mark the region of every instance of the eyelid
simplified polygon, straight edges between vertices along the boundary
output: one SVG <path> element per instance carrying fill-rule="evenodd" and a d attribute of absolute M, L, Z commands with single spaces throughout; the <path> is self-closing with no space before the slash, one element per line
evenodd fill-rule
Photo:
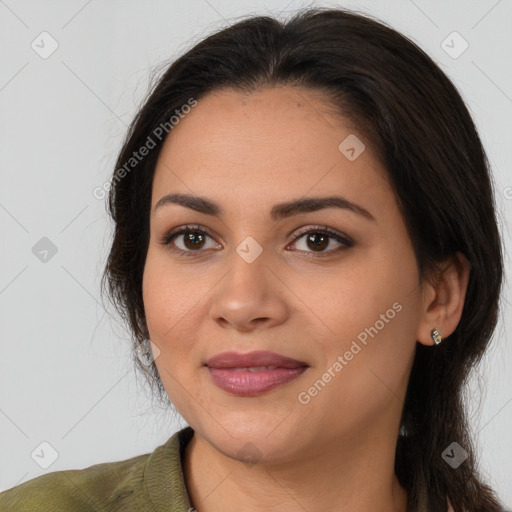
<path fill-rule="evenodd" d="M 195 231 L 203 232 L 212 238 L 214 238 L 212 234 L 209 229 L 201 225 L 188 224 L 180 226 L 173 229 L 169 232 L 164 235 L 163 236 L 160 241 L 163 242 L 163 241 L 172 239 L 173 236 L 180 234 L 184 232 Z"/>
<path fill-rule="evenodd" d="M 302 236 L 311 232 L 316 233 L 323 233 L 327 234 L 338 241 L 342 242 L 348 245 L 353 245 L 354 243 L 352 239 L 348 236 L 343 233 L 328 226 L 324 225 L 306 225 L 307 229 L 294 234 L 292 241 L 293 242 Z"/>

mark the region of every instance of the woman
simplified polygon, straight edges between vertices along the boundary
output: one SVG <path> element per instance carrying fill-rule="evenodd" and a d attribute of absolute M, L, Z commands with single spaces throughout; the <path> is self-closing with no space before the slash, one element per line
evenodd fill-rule
<path fill-rule="evenodd" d="M 156 510 L 213 512 L 229 510 L 435 512 L 499 511 L 498 497 L 479 479 L 462 398 L 463 383 L 486 349 L 496 323 L 502 276 L 502 254 L 486 157 L 470 115 L 454 85 L 414 43 L 379 22 L 339 9 L 310 9 L 283 24 L 269 17 L 251 17 L 204 39 L 169 67 L 133 121 L 112 177 L 109 205 L 116 229 L 104 277 L 108 292 L 133 330 L 136 354 L 151 349 L 152 360 L 137 360 L 163 401 L 172 404 L 189 424 L 151 454 L 77 470 L 49 473 L 1 494 L 1 510 Z"/>

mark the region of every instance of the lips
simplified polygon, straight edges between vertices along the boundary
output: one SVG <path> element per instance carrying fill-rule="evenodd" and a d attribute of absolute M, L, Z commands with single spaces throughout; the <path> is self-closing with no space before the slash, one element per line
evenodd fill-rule
<path fill-rule="evenodd" d="M 309 366 L 306 363 L 271 352 L 260 351 L 243 354 L 229 352 L 221 353 L 209 359 L 205 364 L 209 371 L 213 383 L 223 390 L 233 395 L 246 397 L 260 395 L 289 382 L 301 376 Z"/>
<path fill-rule="evenodd" d="M 227 352 L 221 353 L 209 359 L 205 365 L 211 368 L 249 368 L 268 367 L 291 368 L 308 367 L 306 363 L 268 351 L 256 351 L 243 354 L 232 352 Z"/>

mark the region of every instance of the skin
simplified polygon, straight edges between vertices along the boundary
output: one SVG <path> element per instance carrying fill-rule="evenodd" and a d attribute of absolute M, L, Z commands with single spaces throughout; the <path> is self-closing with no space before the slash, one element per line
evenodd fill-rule
<path fill-rule="evenodd" d="M 364 136 L 331 109 L 324 96 L 314 91 L 287 86 L 261 89 L 249 94 L 228 90 L 216 91 L 199 100 L 198 105 L 174 127 L 159 156 L 153 184 L 149 245 L 143 280 L 143 296 L 150 339 L 161 351 L 155 362 L 165 388 L 176 408 L 195 432 L 184 456 L 184 476 L 193 507 L 200 512 L 225 512 L 227 502 L 231 510 L 296 512 L 357 511 L 405 512 L 407 496 L 394 474 L 395 447 L 406 388 L 417 342 L 433 346 L 432 328 L 449 337 L 460 319 L 469 269 L 462 255 L 446 264 L 445 272 L 434 281 L 421 282 L 413 249 L 384 169 Z M 295 380 L 256 397 L 236 397 L 215 386 L 203 362 L 223 351 L 249 352 L 253 350 L 270 350 L 309 364 L 305 373 Z M 269 210 L 277 203 L 299 198 L 327 196 L 335 193 L 368 210 L 373 220 L 348 209 L 328 208 L 272 221 Z M 306 405 L 298 401 L 299 394 L 309 389 L 348 350 L 361 332 L 374 325 L 396 302 L 402 307 L 354 357 Z M 163 196 L 178 192 L 208 197 L 223 208 L 222 216 L 207 215 L 175 203 L 154 209 Z M 199 249 L 189 248 L 180 234 L 167 246 L 159 242 L 172 229 L 189 224 L 209 231 Z M 320 250 L 304 236 L 294 241 L 291 235 L 313 230 L 324 225 L 351 238 L 353 246 L 345 246 L 331 237 Z M 346 158 L 337 147 L 350 134 L 355 134 L 367 147 L 353 162 Z M 250 264 L 235 250 L 250 235 L 264 251 Z M 246 463 L 247 442 L 257 448 L 255 463 Z M 195 253 L 188 257 L 171 250 L 171 245 Z"/>

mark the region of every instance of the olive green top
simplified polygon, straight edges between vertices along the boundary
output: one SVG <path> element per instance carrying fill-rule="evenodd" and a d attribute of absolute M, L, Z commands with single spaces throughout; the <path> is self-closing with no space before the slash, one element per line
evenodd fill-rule
<path fill-rule="evenodd" d="M 172 435 L 166 443 L 156 448 L 153 452 L 121 461 L 98 464 L 78 470 L 66 470 L 45 474 L 0 493 L 0 512 L 7 512 L 174 512 L 196 512 L 190 502 L 183 475 L 183 451 L 195 432 L 188 426 Z M 450 505 L 448 512 L 454 512 Z"/>
<path fill-rule="evenodd" d="M 0 512 L 97 512 L 109 511 L 128 512 L 132 511 L 157 512 L 193 512 L 185 485 L 182 466 L 184 449 L 192 437 L 194 432 L 190 426 L 175 433 L 165 444 L 158 447 L 151 453 L 138 456 L 122 461 L 103 463 L 77 470 L 62 470 L 40 476 L 0 493 Z"/>

